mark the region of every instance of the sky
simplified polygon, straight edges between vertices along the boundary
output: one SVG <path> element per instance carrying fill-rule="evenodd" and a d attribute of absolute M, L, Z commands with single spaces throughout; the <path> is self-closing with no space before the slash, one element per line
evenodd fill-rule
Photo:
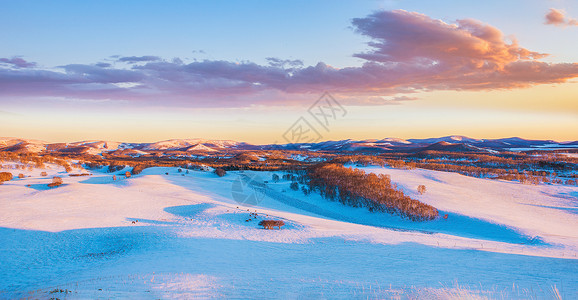
<path fill-rule="evenodd" d="M 447 0 L 315 1 L 0 1 L 3 14 L 0 23 L 0 135 L 58 142 L 89 140 L 108 140 L 132 142 L 150 142 L 178 138 L 227 139 L 261 144 L 350 139 L 415 138 L 462 135 L 478 138 L 497 138 L 517 136 L 531 139 L 578 140 L 578 0 L 451 1 Z"/>

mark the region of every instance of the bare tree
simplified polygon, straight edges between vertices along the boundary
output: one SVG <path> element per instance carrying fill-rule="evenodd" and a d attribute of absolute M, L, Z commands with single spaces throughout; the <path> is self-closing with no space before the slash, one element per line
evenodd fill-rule
<path fill-rule="evenodd" d="M 426 191 L 426 186 L 424 185 L 419 185 L 417 188 L 418 193 L 421 195 L 423 195 Z"/>

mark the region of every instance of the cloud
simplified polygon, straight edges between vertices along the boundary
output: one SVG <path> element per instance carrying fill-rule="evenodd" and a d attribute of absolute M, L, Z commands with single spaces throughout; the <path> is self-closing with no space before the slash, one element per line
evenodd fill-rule
<path fill-rule="evenodd" d="M 161 58 L 157 56 L 131 56 L 127 57 L 120 57 L 116 60 L 119 62 L 133 63 L 142 62 L 158 61 L 162 59 Z"/>
<path fill-rule="evenodd" d="M 113 83 L 136 82 L 143 80 L 144 74 L 134 70 L 114 69 L 95 65 L 73 64 L 72 64 L 59 67 L 65 70 L 68 78 L 71 79 L 82 82 L 106 84 L 107 83 Z"/>
<path fill-rule="evenodd" d="M 400 11 L 376 13 L 366 18 L 354 19 L 353 22 L 358 32 L 373 39 L 369 44 L 374 51 L 354 55 L 369 61 L 382 63 L 393 66 L 401 63 L 413 66 L 420 66 L 427 69 L 448 66 L 464 65 L 471 69 L 498 71 L 503 69 L 509 63 L 525 60 L 541 59 L 547 55 L 520 48 L 515 41 L 509 45 L 505 42 L 502 32 L 496 28 L 472 19 L 458 20 L 456 24 L 448 24 L 438 20 L 434 20 L 422 14 Z"/>
<path fill-rule="evenodd" d="M 0 58 L 0 63 L 6 64 L 12 66 L 12 67 L 23 68 L 28 68 L 35 67 L 37 63 L 33 62 L 29 62 L 19 57 L 13 57 L 9 59 L 7 58 Z"/>
<path fill-rule="evenodd" d="M 545 16 L 545 24 L 549 25 L 562 26 L 578 26 L 578 20 L 571 18 L 567 18 L 564 11 L 552 8 L 550 8 L 548 13 Z"/>
<path fill-rule="evenodd" d="M 103 68 L 107 68 L 113 66 L 109 63 L 108 63 L 98 62 L 100 63 L 96 63 L 95 66 Z"/>
<path fill-rule="evenodd" d="M 369 44 L 371 51 L 354 55 L 364 59 L 368 62 L 363 68 L 367 69 L 371 67 L 371 74 L 378 74 L 386 72 L 396 74 L 397 79 L 383 82 L 385 87 L 395 82 L 397 86 L 402 86 L 415 90 L 437 90 L 441 89 L 456 90 L 468 89 L 473 90 L 527 87 L 537 84 L 563 82 L 578 75 L 578 64 L 552 64 L 539 61 L 548 55 L 536 52 L 519 46 L 515 40 L 508 43 L 499 29 L 476 20 L 469 19 L 457 20 L 455 24 L 449 24 L 418 13 L 398 10 L 377 12 L 365 18 L 354 19 L 353 23 L 357 32 L 372 39 Z"/>
<path fill-rule="evenodd" d="M 500 29 L 476 20 L 466 19 L 448 23 L 414 12 L 397 10 L 378 12 L 352 20 L 354 30 L 370 39 L 367 51 L 353 55 L 364 60 L 363 65 L 337 68 L 323 62 L 304 67 L 302 60 L 291 60 L 269 57 L 264 65 L 246 61 L 206 60 L 186 63 L 178 57 L 170 60 L 154 56 L 117 56 L 115 61 L 129 63 L 116 66 L 105 63 L 87 64 L 69 64 L 50 70 L 36 68 L 32 65 L 25 68 L 0 66 L 0 101 L 8 96 L 44 97 L 58 97 L 99 100 L 124 100 L 154 105 L 200 107 L 241 107 L 255 105 L 296 105 L 311 95 L 328 91 L 352 104 L 367 105 L 382 105 L 413 100 L 408 95 L 423 91 L 448 90 L 483 90 L 523 88 L 541 84 L 561 83 L 578 76 L 578 63 L 548 63 L 540 60 L 548 55 L 521 47 L 516 41 L 507 41 Z"/>
<path fill-rule="evenodd" d="M 419 100 L 421 98 L 410 96 L 403 95 L 401 96 L 395 96 L 387 97 L 381 96 L 357 97 L 340 97 L 339 102 L 344 105 L 370 106 L 385 105 L 399 105 L 409 101 Z"/>
<path fill-rule="evenodd" d="M 303 66 L 303 61 L 301 60 L 294 60 L 282 59 L 271 57 L 267 57 L 266 59 L 270 66 L 277 67 L 283 67 L 287 66 L 292 67 L 299 67 Z"/>

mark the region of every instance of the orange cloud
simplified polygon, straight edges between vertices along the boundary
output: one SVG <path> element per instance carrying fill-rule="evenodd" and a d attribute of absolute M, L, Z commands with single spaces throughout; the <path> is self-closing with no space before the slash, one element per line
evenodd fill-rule
<path fill-rule="evenodd" d="M 546 14 L 545 19 L 545 24 L 549 25 L 562 26 L 578 26 L 578 20 L 571 18 L 567 18 L 564 11 L 552 8 L 550 8 L 549 12 Z"/>
<path fill-rule="evenodd" d="M 119 59 L 116 64 L 69 64 L 52 71 L 36 68 L 34 63 L 11 59 L 0 59 L 0 87 L 0 101 L 11 101 L 14 96 L 31 97 L 59 97 L 85 99 L 127 100 L 136 104 L 149 103 L 166 106 L 215 107 L 239 107 L 255 105 L 289 105 L 298 103 L 299 96 L 328 91 L 349 99 L 367 99 L 374 96 L 387 96 L 400 102 L 408 99 L 401 96 L 423 91 L 448 90 L 485 90 L 522 88 L 542 84 L 561 83 L 578 76 L 578 63 L 548 63 L 540 60 L 548 55 L 524 48 L 515 41 L 507 41 L 499 28 L 471 19 L 458 20 L 454 23 L 447 23 L 419 13 L 396 10 L 377 12 L 352 21 L 356 32 L 370 38 L 369 51 L 353 55 L 366 61 L 360 66 L 336 68 L 322 62 L 312 66 L 303 66 L 302 61 L 267 58 L 269 64 L 263 65 L 251 62 L 236 62 L 221 60 L 196 61 L 188 64 L 179 59 L 167 60 L 154 56 L 128 57 Z M 380 98 L 358 102 L 365 105 L 380 105 L 393 103 Z"/>

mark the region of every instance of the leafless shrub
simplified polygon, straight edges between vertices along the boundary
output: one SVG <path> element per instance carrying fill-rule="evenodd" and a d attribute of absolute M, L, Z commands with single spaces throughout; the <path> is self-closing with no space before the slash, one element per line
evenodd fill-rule
<path fill-rule="evenodd" d="M 41 174 L 40 175 L 44 177 L 47 176 L 47 172 L 43 172 L 45 171 L 41 172 Z"/>
<path fill-rule="evenodd" d="M 12 180 L 13 176 L 12 173 L 8 172 L 0 172 L 0 182 L 7 181 L 8 181 Z"/>
<path fill-rule="evenodd" d="M 284 221 L 280 220 L 261 220 L 258 225 L 265 227 L 263 228 L 268 230 L 270 229 L 274 229 L 274 227 L 277 227 L 278 229 L 282 229 L 280 228 L 285 225 Z"/>
<path fill-rule="evenodd" d="M 53 176 L 52 183 L 48 184 L 48 187 L 57 187 L 63 184 L 63 181 L 61 177 L 59 177 L 55 176 L 54 178 Z"/>
<path fill-rule="evenodd" d="M 426 191 L 426 186 L 424 185 L 419 185 L 417 188 L 418 193 L 421 195 L 423 195 Z"/>
<path fill-rule="evenodd" d="M 216 168 L 214 172 L 220 177 L 222 177 L 226 175 L 226 171 L 224 169 L 220 168 Z"/>
<path fill-rule="evenodd" d="M 148 168 L 148 165 L 142 164 L 136 164 L 132 169 L 131 174 L 133 175 L 137 175 L 141 173 L 144 169 Z"/>
<path fill-rule="evenodd" d="M 18 178 L 23 179 L 21 178 L 25 178 L 25 175 L 21 173 L 19 175 L 18 173 Z"/>

